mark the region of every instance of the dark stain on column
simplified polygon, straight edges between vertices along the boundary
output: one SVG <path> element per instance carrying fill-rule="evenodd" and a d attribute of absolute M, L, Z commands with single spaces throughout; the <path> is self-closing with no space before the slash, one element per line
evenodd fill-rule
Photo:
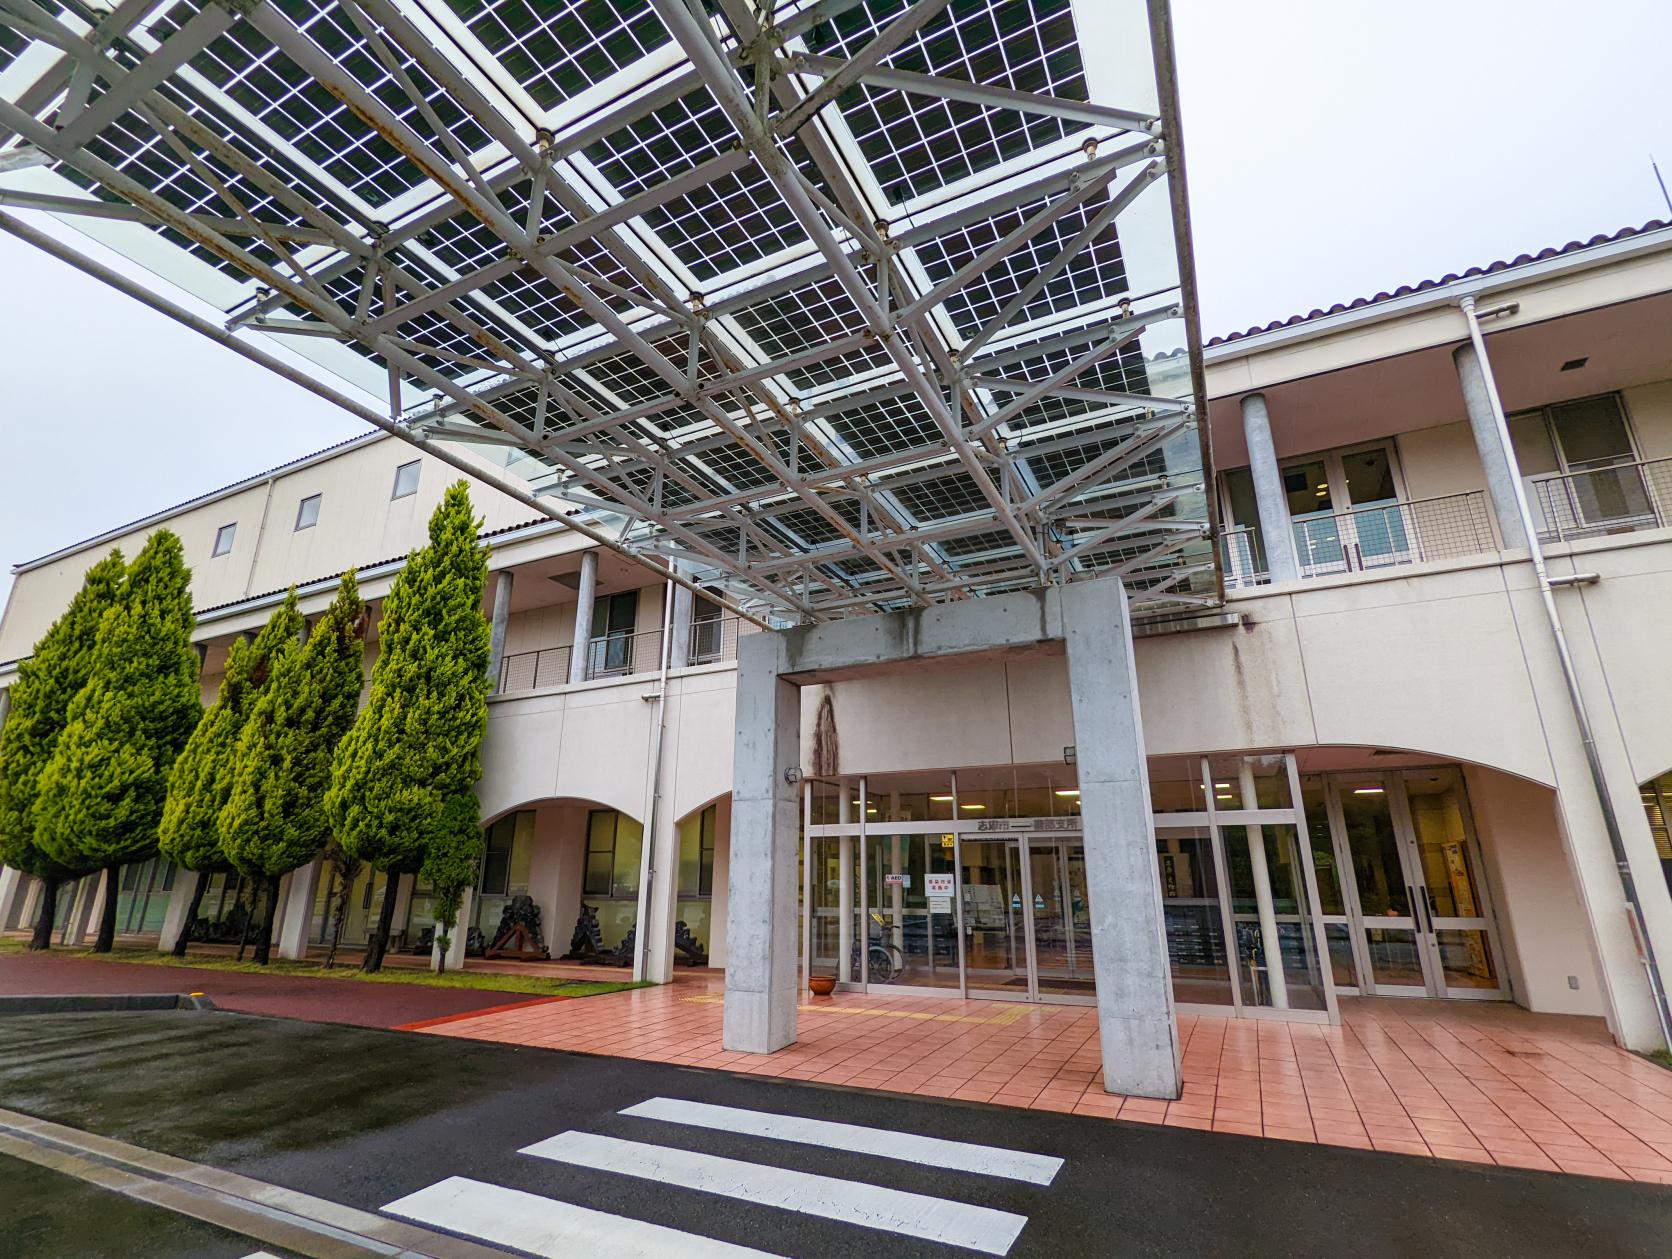
<path fill-rule="evenodd" d="M 811 749 L 811 766 L 813 774 L 820 777 L 836 776 L 839 772 L 839 739 L 833 701 L 833 689 L 826 686 L 816 712 Z"/>

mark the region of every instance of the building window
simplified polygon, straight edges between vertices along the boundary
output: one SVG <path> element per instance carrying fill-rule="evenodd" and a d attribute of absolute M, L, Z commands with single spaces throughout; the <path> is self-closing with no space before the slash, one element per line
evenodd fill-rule
<path fill-rule="evenodd" d="M 639 823 L 612 810 L 597 810 L 589 812 L 586 858 L 583 886 L 583 895 L 606 898 L 636 897 L 642 848 L 642 828 Z"/>
<path fill-rule="evenodd" d="M 711 896 L 712 890 L 717 805 L 710 805 L 699 813 L 687 819 L 680 826 L 679 895 L 684 896 Z"/>
<path fill-rule="evenodd" d="M 299 505 L 294 529 L 298 531 L 314 527 L 318 520 L 322 495 L 316 494 L 302 499 Z"/>
<path fill-rule="evenodd" d="M 421 465 L 420 461 L 412 461 L 399 466 L 396 471 L 391 500 L 398 499 L 415 494 L 418 488 Z"/>
<path fill-rule="evenodd" d="M 230 553 L 233 548 L 236 532 L 236 522 L 220 527 L 216 534 L 213 547 L 212 556 L 217 557 Z"/>

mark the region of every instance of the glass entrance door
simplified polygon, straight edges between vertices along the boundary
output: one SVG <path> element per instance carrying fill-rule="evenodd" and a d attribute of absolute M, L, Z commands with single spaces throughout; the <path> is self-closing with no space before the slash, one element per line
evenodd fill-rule
<path fill-rule="evenodd" d="M 1461 778 L 1456 768 L 1332 776 L 1329 785 L 1331 823 L 1339 867 L 1352 873 L 1347 888 L 1359 990 L 1371 994 L 1488 999 L 1507 998 Z"/>
<path fill-rule="evenodd" d="M 1017 836 L 961 839 L 960 878 L 967 994 L 1016 1000 L 1090 999 L 1094 994 L 1090 916 L 1083 843 L 1079 840 Z"/>

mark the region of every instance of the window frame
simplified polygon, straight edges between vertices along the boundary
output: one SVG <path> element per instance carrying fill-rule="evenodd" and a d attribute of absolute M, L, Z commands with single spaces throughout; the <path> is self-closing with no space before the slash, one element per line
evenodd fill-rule
<path fill-rule="evenodd" d="M 238 522 L 234 521 L 219 527 L 216 532 L 212 545 L 211 558 L 217 558 L 231 553 L 235 547 L 237 526 Z M 226 544 L 223 549 L 221 543 L 224 536 L 226 540 Z"/>
<path fill-rule="evenodd" d="M 316 527 L 320 516 L 323 496 L 322 491 L 305 496 L 299 500 L 293 531 L 298 532 Z M 309 503 L 314 503 L 313 516 L 304 524 L 303 517 Z"/>
<path fill-rule="evenodd" d="M 412 460 L 397 466 L 390 496 L 390 501 L 395 501 L 416 495 L 421 482 L 422 460 Z M 410 469 L 414 471 L 411 487 L 403 491 L 400 486 L 402 477 Z"/>

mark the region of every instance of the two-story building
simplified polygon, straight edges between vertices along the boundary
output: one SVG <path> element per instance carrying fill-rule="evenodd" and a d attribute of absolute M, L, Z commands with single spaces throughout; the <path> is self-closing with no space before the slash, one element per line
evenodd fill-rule
<path fill-rule="evenodd" d="M 1175 1002 L 1239 1016 L 1334 1021 L 1348 995 L 1512 1002 L 1536 1011 L 1604 1016 L 1620 1042 L 1642 1050 L 1663 1042 L 1648 958 L 1672 961 L 1672 854 L 1665 811 L 1672 792 L 1672 373 L 1672 227 L 1654 223 L 1219 337 L 1205 351 L 1225 601 L 1200 613 L 1138 623 L 1136 657 Z M 535 899 L 554 955 L 563 951 L 583 904 L 595 907 L 606 947 L 633 937 L 638 972 L 668 978 L 677 923 L 725 966 L 737 639 L 756 628 L 487 487 L 474 492 L 491 560 L 484 610 L 503 630 L 480 788 L 487 851 L 465 915 L 486 936 L 513 895 Z M 1067 670 L 1060 655 L 1018 655 L 810 687 L 803 700 L 801 966 L 857 987 L 1046 1002 L 1091 1001 L 1091 931 Z M 375 609 L 453 471 L 393 438 L 368 435 L 20 565 L 0 630 L 0 689 L 67 601 L 90 562 L 165 525 L 182 536 L 193 571 L 205 699 L 212 699 L 231 641 L 259 626 L 290 584 L 316 616 L 351 565 Z M 189 881 L 150 861 L 122 873 L 118 930 L 167 944 L 181 925 Z M 332 870 L 318 861 L 286 880 L 281 951 L 296 957 L 327 940 Z M 358 942 L 391 893 L 404 947 L 430 923 L 426 888 L 363 873 L 354 888 L 346 941 Z M 96 877 L 63 892 L 60 939 L 81 938 L 102 895 Z M 0 880 L 0 927 L 31 923 L 39 888 L 10 870 Z M 1590 739 L 1582 735 L 1533 555 L 1538 550 Z M 236 882 L 217 877 L 202 911 L 213 920 L 231 912 Z M 1493 381 L 1507 415 L 1513 459 L 1494 436 Z M 1478 319 L 1490 377 L 1474 345 L 1469 320 Z"/>

